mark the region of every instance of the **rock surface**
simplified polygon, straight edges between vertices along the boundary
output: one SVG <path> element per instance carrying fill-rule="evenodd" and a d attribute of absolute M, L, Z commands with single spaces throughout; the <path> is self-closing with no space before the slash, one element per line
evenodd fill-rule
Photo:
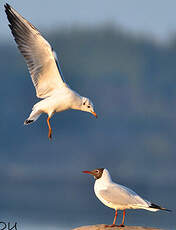
<path fill-rule="evenodd" d="M 84 226 L 73 229 L 74 230 L 165 230 L 163 229 L 154 228 L 148 227 L 137 226 L 133 226 L 117 227 L 105 227 L 105 225 L 103 224 L 99 224 L 101 225 L 96 225 Z"/>

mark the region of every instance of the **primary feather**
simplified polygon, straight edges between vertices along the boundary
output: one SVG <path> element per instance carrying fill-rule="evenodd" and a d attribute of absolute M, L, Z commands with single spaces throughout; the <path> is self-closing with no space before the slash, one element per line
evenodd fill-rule
<path fill-rule="evenodd" d="M 54 90 L 65 85 L 64 84 L 56 63 L 53 53 L 52 49 L 48 42 L 44 39 L 36 28 L 13 9 L 10 5 L 6 4 L 5 7 L 5 11 L 9 20 L 10 24 L 9 26 L 20 51 L 24 57 L 28 67 L 34 85 L 36 90 L 37 97 L 41 98 L 45 98 L 51 95 Z"/>

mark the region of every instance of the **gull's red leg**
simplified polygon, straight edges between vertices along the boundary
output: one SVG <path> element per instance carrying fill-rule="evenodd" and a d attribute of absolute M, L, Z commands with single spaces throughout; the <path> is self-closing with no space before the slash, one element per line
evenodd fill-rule
<path fill-rule="evenodd" d="M 124 223 L 125 219 L 125 210 L 123 210 L 123 217 L 122 224 L 118 226 L 121 227 L 125 227 Z"/>
<path fill-rule="evenodd" d="M 114 220 L 112 225 L 105 225 L 105 227 L 114 227 L 118 225 L 115 225 L 117 217 L 117 211 L 116 209 L 115 214 Z"/>
<path fill-rule="evenodd" d="M 112 225 L 115 225 L 117 217 L 117 211 L 116 209 L 115 214 L 114 220 Z"/>
<path fill-rule="evenodd" d="M 47 123 L 49 128 L 48 137 L 50 140 L 52 136 L 51 137 L 52 131 L 51 127 L 50 124 L 49 120 L 50 122 L 50 117 L 48 115 Z"/>

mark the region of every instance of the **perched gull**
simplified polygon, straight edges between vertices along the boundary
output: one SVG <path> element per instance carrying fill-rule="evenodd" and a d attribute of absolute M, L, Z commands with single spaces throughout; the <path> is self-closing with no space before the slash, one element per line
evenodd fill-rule
<path fill-rule="evenodd" d="M 60 68 L 57 62 L 56 55 L 49 44 L 41 35 L 38 30 L 18 13 L 8 4 L 5 5 L 5 10 L 8 19 L 10 23 L 9 26 L 20 51 L 24 57 L 26 62 L 34 85 L 36 90 L 36 96 L 39 98 L 45 98 L 33 106 L 32 111 L 29 117 L 25 120 L 24 125 L 29 124 L 37 120 L 39 116 L 43 113 L 48 114 L 47 122 L 49 129 L 48 137 L 51 138 L 52 130 L 50 124 L 50 119 L 54 113 L 59 112 L 70 109 L 85 111 L 92 113 L 96 117 L 98 116 L 94 111 L 93 103 L 87 98 L 81 96 L 70 88 L 64 81 Z"/>
<path fill-rule="evenodd" d="M 107 169 L 103 168 L 99 168 L 91 171 L 83 171 L 83 173 L 87 173 L 93 175 L 96 180 L 94 186 L 94 190 L 96 195 L 101 202 L 105 205 L 113 209 L 115 209 L 115 215 L 114 220 L 112 225 L 106 225 L 106 227 L 113 227 L 118 225 L 115 225 L 115 224 L 117 216 L 117 210 L 123 210 L 123 218 L 122 223 L 119 227 L 124 227 L 125 214 L 125 210 L 128 209 L 145 209 L 151 211 L 155 211 L 153 212 L 160 210 L 171 211 L 169 210 L 168 210 L 141 198 L 140 196 L 130 189 L 124 186 L 114 183 L 111 179 L 111 177 Z"/>

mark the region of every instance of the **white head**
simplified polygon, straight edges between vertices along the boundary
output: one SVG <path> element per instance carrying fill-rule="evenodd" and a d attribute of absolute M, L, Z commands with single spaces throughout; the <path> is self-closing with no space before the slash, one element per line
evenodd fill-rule
<path fill-rule="evenodd" d="M 81 110 L 84 111 L 92 113 L 97 119 L 97 115 L 94 111 L 94 108 L 93 103 L 90 101 L 91 100 L 85 97 L 82 97 L 82 101 Z"/>

